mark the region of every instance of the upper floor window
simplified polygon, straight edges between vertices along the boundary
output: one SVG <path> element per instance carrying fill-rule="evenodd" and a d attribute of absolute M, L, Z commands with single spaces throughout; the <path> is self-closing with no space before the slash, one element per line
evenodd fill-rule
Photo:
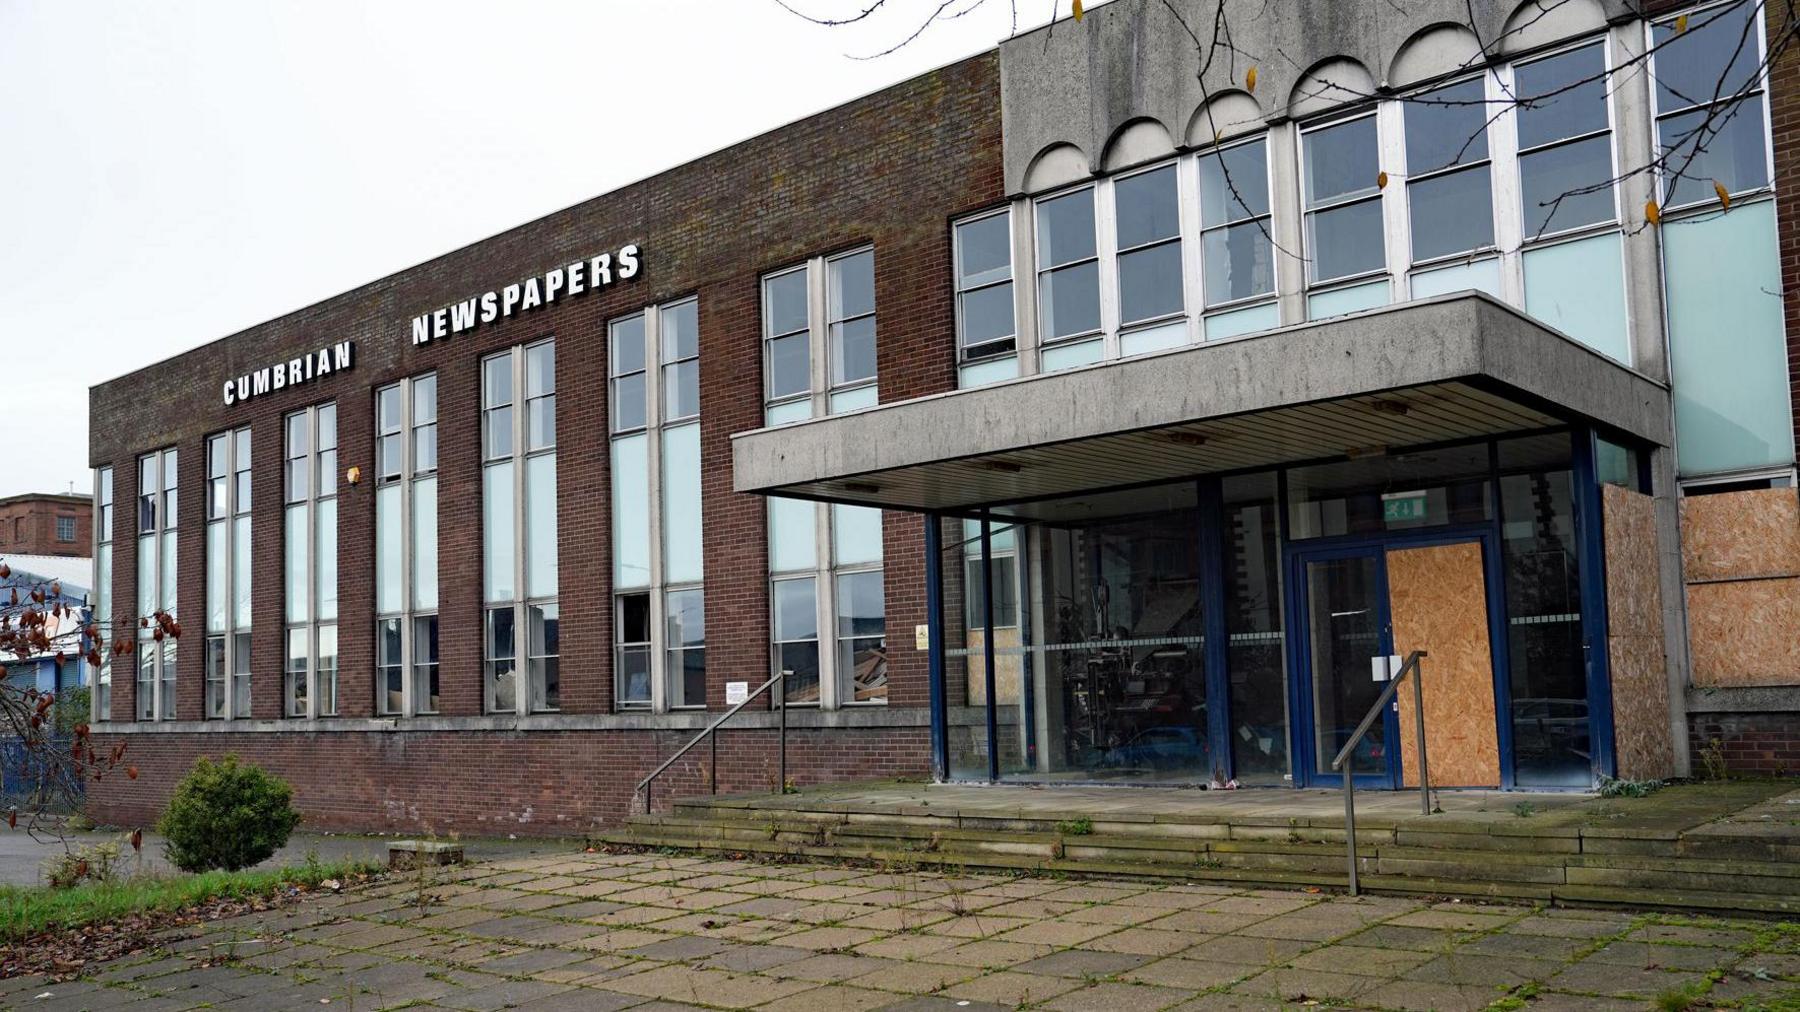
<path fill-rule="evenodd" d="M 1302 133 L 1306 242 L 1310 257 L 1307 276 L 1315 286 L 1369 275 L 1386 270 L 1380 179 L 1381 173 L 1376 115 L 1371 113 Z"/>
<path fill-rule="evenodd" d="M 1045 345 L 1095 334 L 1101 331 L 1100 283 L 1095 220 L 1095 188 L 1090 186 L 1036 203 L 1036 219 L 1040 334 Z"/>
<path fill-rule="evenodd" d="M 811 343 L 807 266 L 802 266 L 763 279 L 764 355 L 765 393 L 770 423 L 811 416 Z"/>
<path fill-rule="evenodd" d="M 1529 241 L 1593 225 L 1612 222 L 1617 218 L 1613 180 L 1614 166 L 1607 94 L 1607 61 L 1604 42 L 1597 41 L 1566 51 L 1516 65 L 1512 70 L 1514 91 L 1533 100 L 1518 107 L 1515 118 L 1524 240 Z"/>
<path fill-rule="evenodd" d="M 872 406 L 877 403 L 877 337 L 873 249 L 866 248 L 828 257 L 815 257 L 802 265 L 765 276 L 762 285 L 766 422 L 772 424 Z M 815 378 L 815 363 L 823 364 L 823 375 Z M 822 320 L 812 309 L 823 307 Z"/>
<path fill-rule="evenodd" d="M 1494 220 L 1492 212 L 1492 181 L 1486 123 L 1489 117 L 1484 76 L 1443 86 L 1410 99 L 1404 106 L 1404 131 L 1412 263 L 1417 264 L 1491 248 L 1494 244 Z"/>
<path fill-rule="evenodd" d="M 377 712 L 387 716 L 437 713 L 440 695 L 438 659 L 437 428 L 437 376 L 427 374 L 402 380 L 376 391 L 376 565 L 375 569 Z"/>
<path fill-rule="evenodd" d="M 112 651 L 109 647 L 115 635 L 112 625 L 114 592 L 113 585 L 114 469 L 109 466 L 96 470 L 94 501 L 96 505 L 94 524 L 95 549 L 94 572 L 94 623 L 99 632 L 99 642 L 94 645 L 103 657 L 93 693 L 93 715 L 95 720 L 111 720 Z"/>
<path fill-rule="evenodd" d="M 552 711 L 560 707 L 555 392 L 555 344 L 549 339 L 515 348 L 483 360 L 483 485 L 484 697 L 487 713 Z M 521 670 L 527 691 L 520 692 Z"/>
<path fill-rule="evenodd" d="M 1714 183 L 1734 195 L 1767 187 L 1770 177 L 1765 130 L 1762 38 L 1759 28 L 1763 4 L 1738 1 L 1685 14 L 1685 28 L 1673 17 L 1652 23 L 1656 118 L 1663 202 L 1669 209 L 1718 200 Z"/>
<path fill-rule="evenodd" d="M 250 645 L 253 540 L 251 529 L 251 429 L 243 428 L 210 437 L 207 441 L 207 461 L 205 718 L 249 717 L 251 688 Z"/>
<path fill-rule="evenodd" d="M 1266 137 L 1260 136 L 1200 154 L 1198 161 L 1203 297 L 1206 313 L 1204 337 L 1219 338 L 1275 326 L 1279 322 L 1275 303 L 1276 278 Z"/>
<path fill-rule="evenodd" d="M 338 666 L 337 435 L 335 403 L 326 403 L 291 413 L 284 418 L 284 606 L 286 633 L 283 712 L 289 716 L 313 718 L 335 715 Z"/>
<path fill-rule="evenodd" d="M 177 608 L 178 506 L 178 452 L 173 447 L 139 457 L 137 569 L 138 616 L 149 617 L 161 612 L 175 615 Z M 142 720 L 172 720 L 176 718 L 176 638 L 164 635 L 155 621 L 139 628 L 137 683 L 137 719 Z"/>
<path fill-rule="evenodd" d="M 1004 210 L 959 223 L 954 227 L 958 346 L 960 362 L 1012 354 L 1017 346 L 1013 287 L 1011 215 Z"/>
<path fill-rule="evenodd" d="M 63 543 L 72 543 L 76 540 L 77 526 L 77 520 L 74 516 L 58 515 L 55 519 L 56 541 Z"/>
<path fill-rule="evenodd" d="M 874 383 L 877 371 L 873 251 L 865 250 L 827 259 L 827 302 L 831 390 L 834 398 L 840 398 L 844 392 Z"/>

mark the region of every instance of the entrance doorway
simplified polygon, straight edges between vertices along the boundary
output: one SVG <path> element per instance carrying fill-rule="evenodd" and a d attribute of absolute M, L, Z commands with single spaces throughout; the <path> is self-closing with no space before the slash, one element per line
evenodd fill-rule
<path fill-rule="evenodd" d="M 1342 777 L 1330 764 L 1412 650 L 1426 651 L 1423 672 L 1426 743 L 1435 787 L 1499 787 L 1502 783 L 1498 712 L 1502 712 L 1494 646 L 1495 586 L 1492 536 L 1486 533 L 1455 534 L 1436 532 L 1428 537 L 1386 536 L 1291 551 L 1290 566 L 1293 651 L 1290 661 L 1296 780 L 1307 786 L 1332 786 Z M 1407 688 L 1357 744 L 1348 759 L 1356 785 L 1373 789 L 1418 785 L 1411 689 Z"/>

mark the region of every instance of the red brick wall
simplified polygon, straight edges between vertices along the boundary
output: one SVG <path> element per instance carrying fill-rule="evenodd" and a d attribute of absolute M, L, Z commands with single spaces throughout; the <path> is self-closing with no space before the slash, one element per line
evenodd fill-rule
<path fill-rule="evenodd" d="M 693 734 L 688 731 L 570 731 L 490 732 L 444 731 L 130 735 L 95 738 L 102 753 L 121 737 L 128 742 L 126 763 L 139 773 L 134 781 L 115 772 L 90 787 L 90 809 L 103 825 L 150 826 L 156 821 L 175 784 L 197 756 L 237 755 L 285 778 L 293 787 L 306 829 L 540 835 L 576 832 L 617 821 L 633 810 L 632 785 Z M 855 730 L 790 729 L 788 748 L 788 777 L 798 785 L 929 773 L 926 727 Z M 719 791 L 772 791 L 777 778 L 776 732 L 768 728 L 726 730 L 718 743 Z M 702 745 L 655 782 L 655 808 L 666 811 L 671 796 L 706 793 L 711 756 Z"/>
<path fill-rule="evenodd" d="M 1800 713 L 1784 712 L 1760 713 L 1695 713 L 1689 715 L 1690 752 L 1696 777 L 1707 773 L 1708 755 L 1717 756 L 1729 772 L 1768 776 L 1800 774 Z"/>
<path fill-rule="evenodd" d="M 179 648 L 177 718 L 200 720 L 203 688 L 204 439 L 245 424 L 253 428 L 253 715 L 271 720 L 281 716 L 283 645 L 282 415 L 314 403 L 337 403 L 340 466 L 373 475 L 372 391 L 402 377 L 437 371 L 439 395 L 439 553 L 442 716 L 481 714 L 479 362 L 484 355 L 553 334 L 557 339 L 558 504 L 563 712 L 595 715 L 612 711 L 612 607 L 606 322 L 646 306 L 697 293 L 700 305 L 702 498 L 710 705 L 723 707 L 726 680 L 760 683 L 770 666 L 764 501 L 732 492 L 730 435 L 762 425 L 760 275 L 806 258 L 872 242 L 875 251 L 880 394 L 888 402 L 955 387 L 950 218 L 1003 202 L 997 56 L 989 53 L 900 84 L 97 387 L 91 395 L 91 464 L 115 467 L 114 613 L 128 615 L 136 594 L 135 457 L 166 445 L 180 448 L 179 613 L 191 630 Z M 573 821 L 621 808 L 624 788 L 650 767 L 673 733 L 621 732 L 153 735 L 130 738 L 142 780 L 104 784 L 92 793 L 98 816 L 113 821 L 140 810 L 198 751 L 229 748 L 270 761 L 301 784 L 304 804 L 323 804 L 326 787 L 348 785 L 330 824 L 347 826 L 395 797 L 383 783 L 411 783 L 412 803 L 459 824 L 477 824 L 499 796 L 540 796 L 539 781 L 509 772 L 521 761 L 549 768 L 565 758 L 582 770 L 542 803 Z M 412 316 L 631 242 L 642 246 L 641 276 L 415 348 L 409 340 Z M 372 715 L 374 486 L 339 486 L 339 715 Z M 921 518 L 896 513 L 884 524 L 892 707 L 922 707 L 928 699 L 925 655 L 912 649 L 912 627 L 925 621 Z M 225 380 L 347 338 L 357 342 L 355 368 L 226 408 L 219 393 Z M 924 729 L 861 731 L 844 756 L 820 747 L 821 768 L 856 776 L 929 767 Z M 135 710 L 131 664 L 115 670 L 112 717 L 128 721 Z"/>
<path fill-rule="evenodd" d="M 92 504 L 87 497 L 58 496 L 14 497 L 0 502 L 0 558 L 17 555 L 85 557 L 92 553 Z M 74 539 L 66 542 L 56 539 L 57 516 L 74 517 L 76 521 Z"/>

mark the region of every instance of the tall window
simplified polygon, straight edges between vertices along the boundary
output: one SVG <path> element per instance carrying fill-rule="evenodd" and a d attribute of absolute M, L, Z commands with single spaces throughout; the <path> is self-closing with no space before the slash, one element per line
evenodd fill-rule
<path fill-rule="evenodd" d="M 95 501 L 97 508 L 94 526 L 95 552 L 94 623 L 99 633 L 98 642 L 93 645 L 102 658 L 93 693 L 93 714 L 95 720 L 111 720 L 112 656 L 110 645 L 115 635 L 112 625 L 113 615 L 113 543 L 114 499 L 113 468 L 109 466 L 96 470 Z"/>
<path fill-rule="evenodd" d="M 1275 327 L 1279 323 L 1277 307 L 1273 300 L 1276 285 L 1266 137 L 1260 136 L 1203 153 L 1198 159 L 1203 290 L 1205 307 L 1204 336 L 1210 340 Z"/>
<path fill-rule="evenodd" d="M 1012 354 L 1017 350 L 1012 259 L 1011 212 L 1004 210 L 959 223 L 954 228 L 955 245 L 959 362 L 975 362 Z"/>
<path fill-rule="evenodd" d="M 76 540 L 77 522 L 75 516 L 59 515 L 55 517 L 56 541 L 63 543 L 72 543 Z"/>
<path fill-rule="evenodd" d="M 210 437 L 207 442 L 206 625 L 205 669 L 206 673 L 205 718 L 249 717 L 251 685 L 251 566 L 253 547 L 251 532 L 251 429 L 242 428 Z"/>
<path fill-rule="evenodd" d="M 149 617 L 161 612 L 176 614 L 177 594 L 178 495 L 177 490 L 178 452 L 169 448 L 139 457 L 137 579 L 139 616 Z M 142 720 L 173 720 L 176 716 L 176 638 L 163 635 L 155 620 L 139 630 L 137 693 L 137 719 Z"/>
<path fill-rule="evenodd" d="M 1402 107 L 1411 264 L 1415 270 L 1411 283 L 1414 296 L 1470 288 L 1501 295 L 1498 262 L 1490 253 L 1495 245 L 1492 170 L 1488 138 L 1487 75 L 1449 84 L 1414 97 Z"/>
<path fill-rule="evenodd" d="M 1116 178 L 1112 184 L 1121 355 L 1187 343 L 1189 335 L 1185 310 L 1182 230 L 1177 166 L 1172 163 Z"/>
<path fill-rule="evenodd" d="M 612 423 L 613 526 L 615 611 L 615 707 L 625 709 L 703 707 L 706 699 L 701 499 L 698 302 L 691 298 L 654 307 L 612 322 L 609 329 Z"/>
<path fill-rule="evenodd" d="M 1665 210 L 1660 234 L 1676 429 L 1676 459 L 1681 476 L 1788 481 L 1795 458 L 1789 346 L 1783 309 L 1782 246 L 1770 184 L 1770 141 L 1763 76 L 1762 5 L 1742 2 L 1699 8 L 1688 13 L 1684 32 L 1671 16 L 1652 25 L 1655 109 Z M 1725 211 L 1715 185 L 1732 199 Z"/>
<path fill-rule="evenodd" d="M 874 251 L 867 248 L 829 257 L 816 257 L 803 264 L 762 279 L 765 398 L 768 425 L 873 406 L 878 402 Z M 815 377 L 815 362 L 823 371 Z M 823 318 L 813 309 L 823 307 Z"/>
<path fill-rule="evenodd" d="M 376 613 L 377 711 L 382 714 L 407 716 L 438 712 L 440 693 L 438 668 L 437 475 L 437 378 L 428 373 L 379 389 L 376 393 Z"/>
<path fill-rule="evenodd" d="M 554 711 L 560 706 L 556 485 L 555 344 L 547 340 L 514 348 L 483 360 L 483 451 L 484 696 L 487 713 Z M 527 691 L 520 692 L 521 666 Z"/>
<path fill-rule="evenodd" d="M 763 282 L 764 364 L 767 423 L 774 424 L 812 416 L 811 339 L 808 283 L 809 269 L 805 265 L 765 278 Z"/>
<path fill-rule="evenodd" d="M 836 506 L 827 509 L 809 502 L 771 497 L 768 508 L 772 669 L 788 671 L 787 703 L 830 706 L 885 701 L 884 609 L 880 590 L 882 558 L 881 511 L 871 508 Z M 841 309 L 858 305 L 855 299 L 815 287 L 824 282 L 833 290 L 859 276 L 872 293 L 873 256 L 854 252 L 763 278 L 766 366 L 770 371 L 797 354 L 777 351 L 781 342 L 804 337 L 805 359 L 810 362 L 819 354 L 837 355 Z M 766 412 L 770 423 L 847 409 L 844 390 L 830 391 L 808 384 L 796 394 L 772 372 L 768 373 Z M 807 312 L 807 306 L 823 304 L 832 320 L 824 327 Z M 862 341 L 874 353 L 873 316 L 866 317 L 870 331 Z"/>
<path fill-rule="evenodd" d="M 1095 188 L 1090 186 L 1036 203 L 1038 315 L 1045 369 L 1098 359 L 1102 354 L 1099 343 L 1080 340 L 1102 334 L 1099 265 L 1095 218 Z"/>
<path fill-rule="evenodd" d="M 1386 304 L 1389 299 L 1382 200 L 1377 117 L 1372 112 L 1302 133 L 1304 202 L 1310 313 L 1314 318 Z"/>
<path fill-rule="evenodd" d="M 338 640 L 337 521 L 337 434 L 335 404 L 327 403 L 289 414 L 285 419 L 284 490 L 284 572 L 286 639 L 284 710 L 288 716 L 314 718 L 336 714 Z"/>
<path fill-rule="evenodd" d="M 827 259 L 828 360 L 830 365 L 830 406 L 833 413 L 873 405 L 877 402 L 876 321 L 873 250 L 863 250 Z"/>

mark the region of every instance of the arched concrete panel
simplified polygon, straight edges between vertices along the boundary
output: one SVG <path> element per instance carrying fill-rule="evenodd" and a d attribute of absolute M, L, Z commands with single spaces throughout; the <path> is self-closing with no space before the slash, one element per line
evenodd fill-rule
<path fill-rule="evenodd" d="M 1498 51 L 1502 53 L 1520 52 L 1601 29 L 1607 24 L 1606 12 L 1598 0 L 1523 0 L 1507 19 L 1499 39 Z"/>
<path fill-rule="evenodd" d="M 1027 192 L 1037 193 L 1046 191 L 1084 179 L 1091 175 L 1087 156 L 1073 144 L 1061 143 L 1051 145 L 1034 157 L 1025 174 L 1025 187 Z"/>
<path fill-rule="evenodd" d="M 1107 144 L 1102 159 L 1102 169 L 1108 173 L 1174 154 L 1175 146 L 1168 129 L 1154 118 L 1140 118 L 1131 121 L 1119 128 Z"/>
<path fill-rule="evenodd" d="M 1467 25 L 1439 24 L 1422 29 L 1408 39 L 1394 56 L 1387 77 L 1388 87 L 1403 88 L 1425 81 L 1480 67 L 1484 61 L 1480 43 L 1475 34 Z"/>
<path fill-rule="evenodd" d="M 1344 57 L 1333 57 L 1320 62 L 1300 78 L 1290 93 L 1288 114 L 1297 118 L 1329 110 L 1333 108 L 1366 99 L 1374 94 L 1375 82 L 1369 71 L 1358 61 Z"/>
<path fill-rule="evenodd" d="M 1210 101 L 1197 110 L 1189 122 L 1185 134 L 1185 145 L 1192 147 L 1210 146 L 1217 141 L 1260 130 L 1264 127 L 1263 111 L 1252 96 L 1242 91 L 1228 91 L 1213 95 Z"/>

